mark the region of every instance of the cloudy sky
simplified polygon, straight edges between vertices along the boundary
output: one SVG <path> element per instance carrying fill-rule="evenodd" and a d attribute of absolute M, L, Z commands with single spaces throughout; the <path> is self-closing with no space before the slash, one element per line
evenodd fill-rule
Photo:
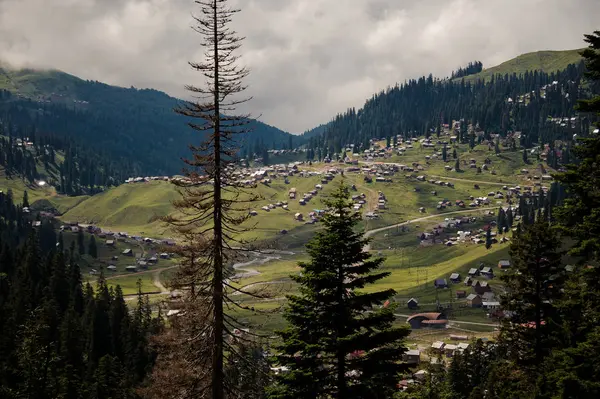
<path fill-rule="evenodd" d="M 241 52 L 243 63 L 253 71 L 248 79 L 249 94 L 255 98 L 247 107 L 252 113 L 262 115 L 261 120 L 290 132 L 299 133 L 331 119 L 335 114 L 353 106 L 359 107 L 372 94 L 396 82 L 430 73 L 445 77 L 450 71 L 476 58 L 489 67 L 525 52 L 547 49 L 569 49 L 583 47 L 582 35 L 599 28 L 600 0 L 231 0 L 232 5 L 242 7 L 233 24 L 235 29 L 247 38 Z M 184 84 L 198 82 L 198 76 L 187 67 L 187 60 L 201 60 L 200 38 L 190 28 L 195 7 L 193 0 L 0 0 L 0 59 L 14 64 L 56 68 L 81 77 L 124 86 L 151 87 L 163 90 L 174 96 L 185 97 Z"/>

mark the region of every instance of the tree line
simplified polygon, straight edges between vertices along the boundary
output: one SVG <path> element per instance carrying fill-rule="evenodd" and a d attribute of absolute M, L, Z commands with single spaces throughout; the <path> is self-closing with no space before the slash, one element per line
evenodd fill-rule
<path fill-rule="evenodd" d="M 83 281 L 74 244 L 69 248 L 64 248 L 61 236 L 59 241 L 52 221 L 44 220 L 38 228 L 31 226 L 36 217 L 15 202 L 12 192 L 0 193 L 0 332 L 0 398 L 137 398 L 136 390 L 152 367 L 155 356 L 148 339 L 162 327 L 162 316 L 154 317 L 147 297 L 139 294 L 136 303 L 130 308 L 126 305 L 121 287 L 109 287 L 102 275 L 94 286 Z M 28 203 L 25 195 L 23 202 Z"/>
<path fill-rule="evenodd" d="M 342 151 L 348 144 L 354 144 L 358 150 L 370 148 L 370 140 L 386 138 L 389 143 L 395 136 L 408 137 L 439 135 L 441 123 L 450 124 L 454 121 L 461 121 L 460 128 L 455 130 L 459 142 L 468 143 L 476 138 L 467 131 L 469 124 L 485 132 L 483 139 L 489 139 L 491 133 L 498 133 L 505 138 L 509 132 L 521 131 L 520 144 L 526 148 L 548 144 L 553 146 L 556 140 L 572 142 L 574 134 L 583 137 L 589 135 L 591 124 L 598 120 L 595 115 L 579 114 L 573 109 L 578 100 L 587 98 L 600 87 L 597 82 L 581 84 L 586 65 L 582 62 L 568 66 L 565 70 L 549 73 L 539 71 L 527 72 L 521 75 L 494 75 L 489 81 L 477 80 L 473 82 L 463 80 L 437 79 L 431 75 L 409 80 L 376 94 L 359 110 L 352 108 L 334 118 L 320 135 L 311 135 L 308 144 L 308 156 L 311 160 L 334 156 Z M 576 118 L 576 122 L 564 124 L 554 122 L 550 117 Z"/>
<path fill-rule="evenodd" d="M 480 61 L 469 62 L 469 64 L 465 67 L 461 67 L 451 73 L 451 79 L 460 78 L 479 73 L 483 70 L 483 63 Z"/>

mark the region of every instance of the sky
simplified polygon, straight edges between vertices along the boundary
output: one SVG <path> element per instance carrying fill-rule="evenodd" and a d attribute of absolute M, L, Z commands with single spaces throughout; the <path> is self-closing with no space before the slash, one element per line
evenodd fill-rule
<path fill-rule="evenodd" d="M 230 25 L 246 38 L 239 52 L 241 63 L 250 69 L 247 94 L 253 98 L 241 111 L 250 112 L 264 122 L 293 133 L 299 133 L 326 122 L 350 107 L 359 107 L 373 94 L 395 83 L 429 74 L 442 77 L 473 60 L 480 60 L 488 68 L 525 52 L 541 50 L 558 50 L 584 47 L 583 34 L 599 30 L 600 0 L 230 0 L 232 6 L 242 8 Z M 0 60 L 19 66 L 55 68 L 83 78 L 128 87 L 155 88 L 180 98 L 189 98 L 183 86 L 204 81 L 188 66 L 187 61 L 202 61 L 204 49 L 200 46 L 201 38 L 192 29 L 192 14 L 198 9 L 193 0 L 0 0 Z"/>

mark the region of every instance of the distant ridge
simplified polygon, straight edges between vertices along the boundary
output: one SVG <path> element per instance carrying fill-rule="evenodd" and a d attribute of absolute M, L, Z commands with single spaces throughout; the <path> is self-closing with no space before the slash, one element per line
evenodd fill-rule
<path fill-rule="evenodd" d="M 579 53 L 583 49 L 573 49 L 575 50 L 551 51 L 541 51 L 526 53 L 504 62 L 496 66 L 486 69 L 479 73 L 464 77 L 465 81 L 489 80 L 492 76 L 510 74 L 523 74 L 527 71 L 540 71 L 548 73 L 564 70 L 571 64 L 578 64 L 582 59 Z M 464 78 L 456 78 L 455 81 L 459 81 Z"/>
<path fill-rule="evenodd" d="M 70 74 L 54 69 L 13 68 L 0 61 L 0 91 L 7 91 L 10 95 L 3 94 L 4 99 L 0 104 L 0 123 L 3 118 L 24 130 L 35 127 L 37 131 L 75 138 L 81 143 L 113 158 L 130 162 L 141 173 L 149 175 L 167 175 L 180 173 L 184 165 L 180 158 L 190 156 L 188 144 L 197 144 L 202 138 L 185 124 L 188 120 L 172 111 L 183 102 L 158 90 L 129 88 L 109 85 L 96 81 L 84 80 Z M 250 148 L 283 149 L 289 146 L 290 140 L 298 147 L 305 139 L 258 121 L 251 121 L 246 127 L 252 131 L 239 136 L 240 144 Z"/>

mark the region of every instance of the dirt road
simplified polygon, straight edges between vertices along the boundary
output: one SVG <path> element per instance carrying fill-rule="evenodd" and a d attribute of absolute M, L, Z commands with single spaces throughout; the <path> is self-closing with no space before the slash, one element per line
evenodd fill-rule
<path fill-rule="evenodd" d="M 455 323 L 458 324 L 462 324 L 473 325 L 491 327 L 498 327 L 500 323 L 490 323 L 472 322 L 456 320 L 449 320 L 449 324 Z M 413 315 L 403 314 L 394 314 L 394 316 L 398 317 L 407 318 L 412 316 Z"/>
<path fill-rule="evenodd" d="M 375 234 L 383 231 L 392 229 L 407 225 L 411 223 L 414 223 L 438 217 L 443 217 L 448 215 L 452 215 L 492 210 L 497 209 L 494 207 L 485 207 L 487 208 L 468 209 L 437 214 L 430 215 L 419 218 L 414 219 L 400 223 L 379 228 L 367 231 L 365 234 L 365 237 L 369 237 Z M 366 245 L 364 250 L 369 251 L 370 249 L 370 245 Z"/>
<path fill-rule="evenodd" d="M 446 180 L 458 181 L 476 184 L 501 186 L 510 185 L 512 184 L 510 183 L 494 182 L 485 181 L 471 180 L 467 179 L 455 178 L 443 176 L 431 175 L 426 175 L 429 177 Z"/>

